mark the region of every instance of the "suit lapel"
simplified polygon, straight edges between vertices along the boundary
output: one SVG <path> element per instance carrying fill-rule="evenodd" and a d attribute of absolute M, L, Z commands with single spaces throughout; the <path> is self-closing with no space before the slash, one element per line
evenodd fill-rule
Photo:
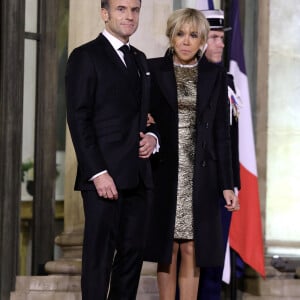
<path fill-rule="evenodd" d="M 117 66 L 124 74 L 127 74 L 127 70 L 126 67 L 108 40 L 104 37 L 102 33 L 101 32 L 97 39 L 101 45 L 99 46 L 103 47 L 107 55 L 113 64 Z"/>
<path fill-rule="evenodd" d="M 124 78 L 128 83 L 128 86 L 130 86 L 134 94 L 136 94 L 138 97 L 137 101 L 141 100 L 140 99 L 139 94 L 139 90 L 137 89 L 136 82 L 134 82 L 128 72 L 127 68 L 115 50 L 110 43 L 102 33 L 101 32 L 98 38 L 98 39 L 101 45 L 104 49 L 108 57 L 115 66 L 120 69 L 120 74 L 123 74 Z M 140 56 L 140 55 L 133 46 L 133 50 L 136 55 L 134 56 Z"/>
<path fill-rule="evenodd" d="M 140 131 L 144 132 L 146 127 L 147 121 L 147 114 L 149 111 L 149 106 L 150 84 L 150 74 L 146 59 L 144 55 L 142 53 L 132 46 L 131 47 L 139 70 L 139 74 L 141 81 L 141 87 L 142 85 L 140 96 L 140 113 Z"/>
<path fill-rule="evenodd" d="M 145 78 L 149 77 L 150 74 L 149 71 L 146 59 L 145 57 L 142 53 L 132 46 L 131 45 L 133 55 L 134 55 L 135 60 L 137 65 L 140 78 L 144 81 Z"/>

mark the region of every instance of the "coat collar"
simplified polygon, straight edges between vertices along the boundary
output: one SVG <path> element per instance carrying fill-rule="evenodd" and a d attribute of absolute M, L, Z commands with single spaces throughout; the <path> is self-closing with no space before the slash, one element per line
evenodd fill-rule
<path fill-rule="evenodd" d="M 165 98 L 168 102 L 172 108 L 173 110 L 177 112 L 177 92 L 176 81 L 172 57 L 168 56 L 166 56 L 166 57 L 162 59 L 162 63 L 160 67 L 159 71 L 157 75 L 157 82 Z"/>
<path fill-rule="evenodd" d="M 218 67 L 212 63 L 208 62 L 206 58 L 202 57 L 198 65 L 198 73 L 197 96 L 198 106 L 197 108 L 198 112 L 202 112 L 205 107 L 209 104 L 210 96 L 213 90 L 217 77 L 217 73 Z M 177 93 L 176 80 L 174 71 L 173 60 L 170 55 L 166 55 L 163 59 L 161 64 L 160 69 L 157 75 L 158 79 L 157 81 L 164 96 L 174 111 L 177 112 Z"/>
<path fill-rule="evenodd" d="M 208 61 L 204 55 L 200 60 L 198 66 L 198 79 L 197 92 L 198 108 L 198 112 L 202 112 L 206 106 L 210 105 L 210 103 L 211 95 L 215 86 L 217 78 L 219 67 L 215 65 L 215 64 Z"/>

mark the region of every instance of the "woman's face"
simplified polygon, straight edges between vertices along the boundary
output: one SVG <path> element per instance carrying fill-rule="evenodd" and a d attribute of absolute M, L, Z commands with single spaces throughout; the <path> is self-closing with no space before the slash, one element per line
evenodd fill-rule
<path fill-rule="evenodd" d="M 203 42 L 197 30 L 196 30 L 189 24 L 184 24 L 173 38 L 172 45 L 174 49 L 174 62 L 181 64 L 194 64 L 195 62 L 197 53 L 203 44 Z"/>

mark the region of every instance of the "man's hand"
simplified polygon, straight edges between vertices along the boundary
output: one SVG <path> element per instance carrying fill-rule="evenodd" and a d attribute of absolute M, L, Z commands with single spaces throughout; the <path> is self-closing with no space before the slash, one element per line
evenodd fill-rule
<path fill-rule="evenodd" d="M 157 142 L 155 137 L 151 135 L 147 134 L 145 134 L 142 132 L 140 132 L 140 136 L 139 151 L 139 157 L 142 158 L 148 158 L 153 152 Z"/>
<path fill-rule="evenodd" d="M 109 199 L 114 200 L 118 199 L 118 193 L 114 182 L 111 176 L 110 176 L 107 172 L 100 175 L 93 179 L 94 184 L 97 190 L 98 195 L 101 197 Z"/>
<path fill-rule="evenodd" d="M 233 190 L 224 190 L 223 193 L 224 198 L 226 202 L 225 208 L 226 207 L 228 211 L 236 211 L 240 209 L 239 199 L 238 198 L 235 194 Z"/>

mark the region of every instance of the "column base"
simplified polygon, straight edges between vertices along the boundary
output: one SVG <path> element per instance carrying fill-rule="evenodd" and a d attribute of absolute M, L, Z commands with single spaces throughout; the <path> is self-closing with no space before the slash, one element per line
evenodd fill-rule
<path fill-rule="evenodd" d="M 54 261 L 47 262 L 45 265 L 45 269 L 46 273 L 51 274 L 60 274 L 77 275 L 81 275 L 81 263 L 82 249 L 83 233 L 80 229 L 80 231 L 72 232 L 68 233 L 64 232 L 60 235 L 55 238 L 55 244 L 59 246 L 62 250 L 63 254 L 62 258 Z"/>

